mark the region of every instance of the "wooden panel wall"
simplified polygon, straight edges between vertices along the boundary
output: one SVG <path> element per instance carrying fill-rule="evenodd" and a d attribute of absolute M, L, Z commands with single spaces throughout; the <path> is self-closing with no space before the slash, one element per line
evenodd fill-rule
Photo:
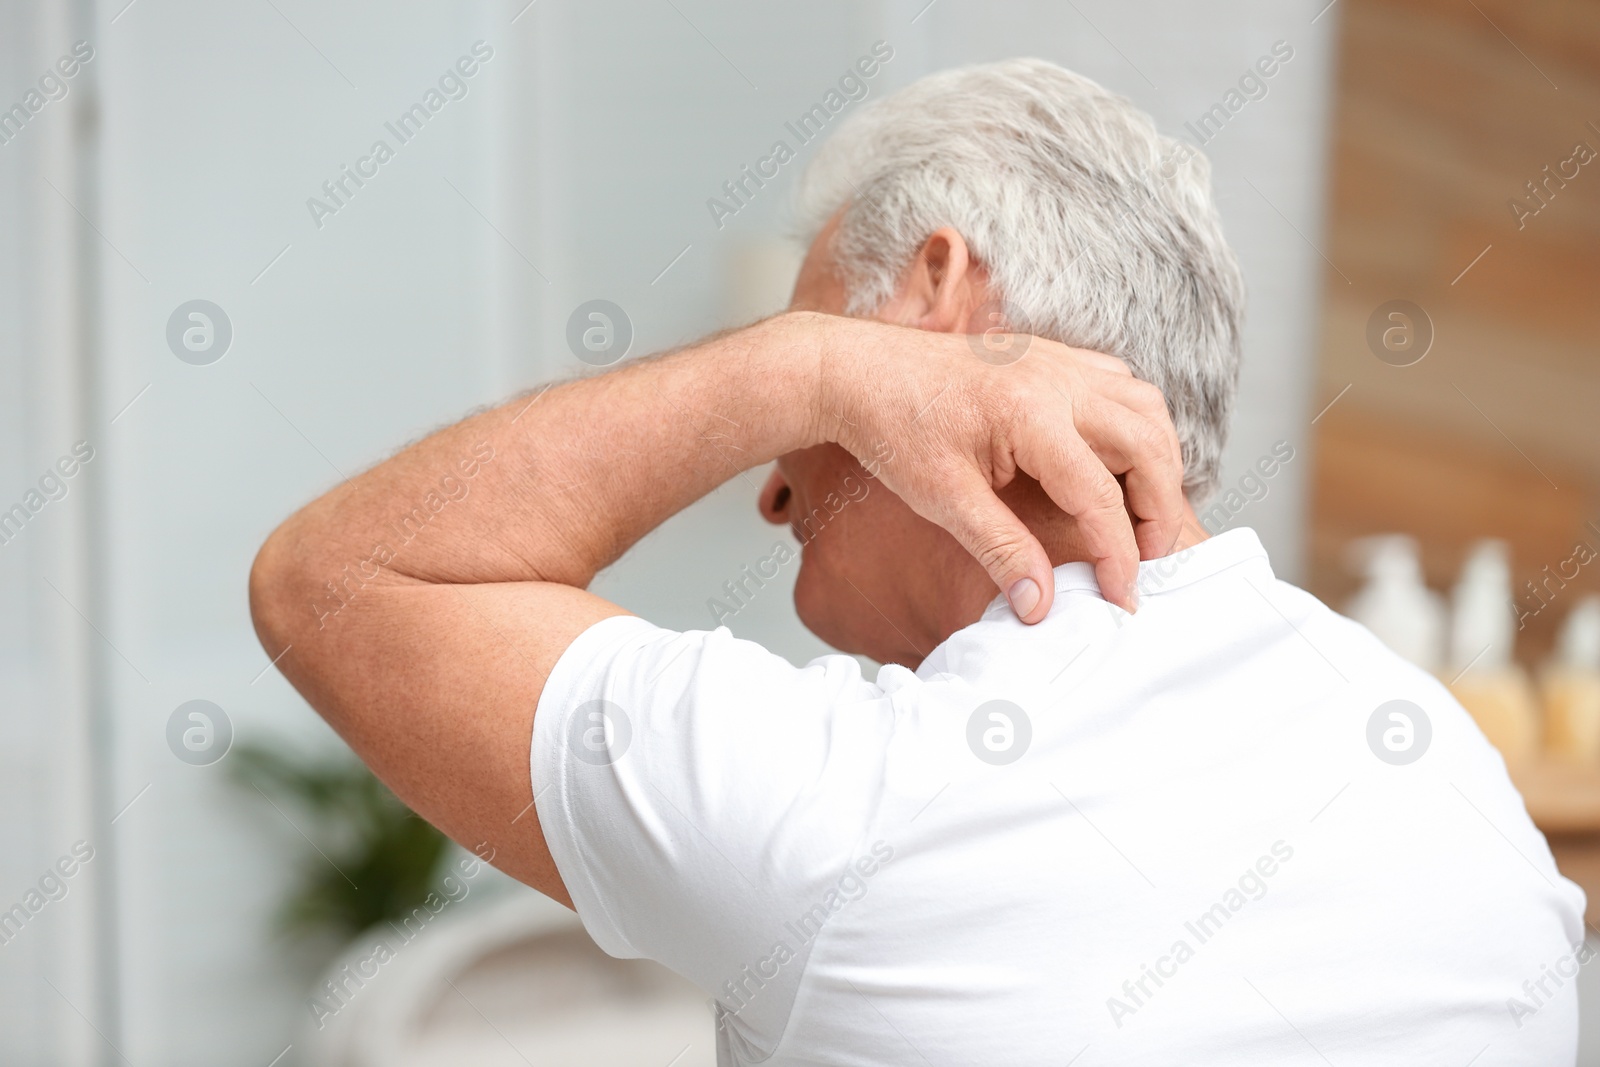
<path fill-rule="evenodd" d="M 1326 257 L 1318 406 L 1340 397 L 1316 423 L 1310 582 L 1313 591 L 1338 606 L 1355 586 L 1344 560 L 1350 538 L 1387 530 L 1419 536 L 1431 585 L 1447 589 L 1469 541 L 1485 535 L 1510 539 L 1519 584 L 1569 557 L 1579 537 L 1599 548 L 1600 455 L 1600 4 L 1567 0 L 1340 0 L 1341 46 L 1333 139 L 1331 198 L 1322 247 Z M 1432 323 L 1433 345 L 1421 362 L 1401 367 L 1379 360 L 1366 341 L 1368 320 L 1379 306 L 1396 298 L 1414 301 Z M 1600 592 L 1600 562 L 1531 622 L 1518 656 L 1531 663 L 1541 658 L 1578 587 Z"/>

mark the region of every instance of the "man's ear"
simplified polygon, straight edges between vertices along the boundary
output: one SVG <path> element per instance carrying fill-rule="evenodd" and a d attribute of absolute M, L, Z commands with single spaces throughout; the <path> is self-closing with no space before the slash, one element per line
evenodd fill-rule
<path fill-rule="evenodd" d="M 938 332 L 968 333 L 973 314 L 987 298 L 987 272 L 971 255 L 967 244 L 959 232 L 950 227 L 942 227 L 930 235 L 899 281 L 895 294 L 880 310 L 878 317 L 895 324 Z"/>

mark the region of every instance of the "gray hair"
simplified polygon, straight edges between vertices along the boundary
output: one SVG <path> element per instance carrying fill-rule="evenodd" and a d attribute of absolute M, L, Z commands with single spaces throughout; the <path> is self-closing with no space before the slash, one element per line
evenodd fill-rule
<path fill-rule="evenodd" d="M 1015 59 L 931 75 L 856 112 L 821 146 L 800 180 L 796 207 L 804 235 L 812 239 L 841 207 L 845 209 L 831 248 L 849 293 L 848 314 L 868 315 L 883 305 L 930 233 L 947 225 L 960 233 L 997 288 L 1005 321 L 1013 328 L 1123 358 L 1135 375 L 1163 390 L 1182 445 L 1186 492 L 1197 507 L 1216 489 L 1238 378 L 1245 285 L 1210 196 L 1209 164 L 1194 147 L 1159 134 L 1148 115 L 1090 80 L 1041 59 Z"/>

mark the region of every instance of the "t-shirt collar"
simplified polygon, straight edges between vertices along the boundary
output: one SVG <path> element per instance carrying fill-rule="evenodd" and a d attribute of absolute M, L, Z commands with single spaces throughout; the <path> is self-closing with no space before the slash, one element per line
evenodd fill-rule
<path fill-rule="evenodd" d="M 1250 560 L 1259 560 L 1270 568 L 1266 551 L 1253 529 L 1240 527 L 1231 529 L 1171 555 L 1140 562 L 1138 583 L 1141 599 L 1189 585 Z M 1054 567 L 1056 593 L 1086 592 L 1104 600 L 1092 565 L 1086 562 L 1071 562 Z M 982 620 L 1012 613 L 1004 596 L 997 596 L 985 610 Z"/>
<path fill-rule="evenodd" d="M 1037 648 L 1051 646 L 1059 640 L 1065 616 L 1080 609 L 1085 595 L 1105 603 L 1090 563 L 1074 562 L 1054 567 L 1056 599 L 1046 619 L 1033 626 L 1025 626 L 1016 619 L 1003 595 L 995 598 L 977 622 L 950 635 L 926 657 L 915 672 L 885 668 L 878 681 L 891 687 L 913 676 L 925 680 L 943 673 L 978 676 L 998 671 L 1013 678 L 1029 674 L 1027 667 L 1038 659 Z M 1177 553 L 1140 563 L 1139 585 L 1142 604 L 1242 565 L 1261 568 L 1259 580 L 1270 582 L 1274 579 L 1265 549 L 1254 531 L 1242 526 L 1217 535 Z M 1106 610 L 1117 612 L 1121 610 L 1108 605 Z"/>

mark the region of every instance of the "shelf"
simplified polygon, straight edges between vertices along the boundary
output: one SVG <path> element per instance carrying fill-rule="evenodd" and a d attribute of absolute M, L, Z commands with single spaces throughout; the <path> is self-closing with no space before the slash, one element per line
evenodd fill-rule
<path fill-rule="evenodd" d="M 1549 760 L 1541 760 L 1510 768 L 1512 779 L 1523 796 L 1530 815 L 1537 826 L 1548 835 L 1600 834 L 1600 767 L 1581 767 Z"/>

